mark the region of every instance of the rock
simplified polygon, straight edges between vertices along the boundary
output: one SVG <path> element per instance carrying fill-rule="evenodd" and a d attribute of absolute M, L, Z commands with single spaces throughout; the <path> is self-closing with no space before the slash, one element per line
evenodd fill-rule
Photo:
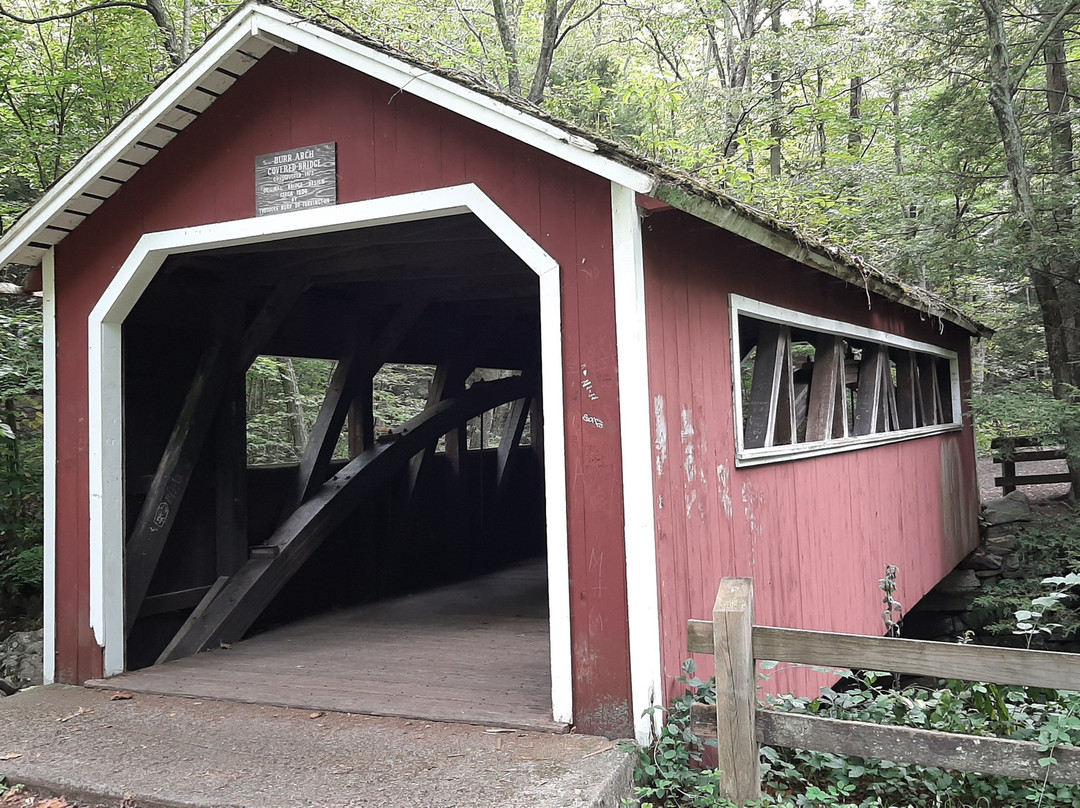
<path fill-rule="evenodd" d="M 1030 521 L 1032 517 L 1029 498 L 1022 491 L 1015 491 L 1003 497 L 985 504 L 982 510 L 981 518 L 988 526 L 1021 521 Z"/>
<path fill-rule="evenodd" d="M 980 589 L 981 585 L 975 573 L 971 569 L 957 570 L 950 573 L 935 587 L 934 591 L 943 594 L 964 594 Z"/>
<path fill-rule="evenodd" d="M 995 571 L 1001 569 L 1002 565 L 1002 561 L 1000 557 L 992 554 L 981 548 L 977 548 L 962 561 L 957 568 L 962 570 L 985 571 Z"/>
<path fill-rule="evenodd" d="M 1002 573 L 1002 578 L 1008 578 L 1012 579 L 1025 577 L 1025 573 L 1021 568 L 1019 559 L 1015 556 L 1008 556 L 1003 559 Z"/>
<path fill-rule="evenodd" d="M 1008 555 L 1015 551 L 1019 548 L 1020 542 L 1019 538 L 1013 534 L 1007 534 L 991 538 L 988 537 L 984 543 L 983 548 L 988 552 L 998 556 L 1003 556 Z"/>
<path fill-rule="evenodd" d="M 950 614 L 938 612 L 919 612 L 910 614 L 905 617 L 903 629 L 905 634 L 914 637 L 936 637 L 943 636 L 953 639 L 965 629 L 963 622 L 956 616 Z"/>
<path fill-rule="evenodd" d="M 968 593 L 952 594 L 933 590 L 919 601 L 918 606 L 920 610 L 947 612 L 964 612 L 972 608 L 974 598 L 978 594 L 978 590 Z"/>
<path fill-rule="evenodd" d="M 1010 536 L 1015 536 L 1016 533 L 1023 530 L 1023 525 L 1015 523 L 1005 523 L 998 525 L 988 525 L 983 527 L 983 536 L 987 540 Z"/>
<path fill-rule="evenodd" d="M 43 659 L 43 630 L 16 632 L 0 643 L 0 679 L 4 680 L 16 689 L 22 688 L 42 683 Z"/>
<path fill-rule="evenodd" d="M 983 586 L 990 586 L 995 583 L 1000 574 L 1000 569 L 998 570 L 976 570 L 975 573 L 980 580 Z"/>

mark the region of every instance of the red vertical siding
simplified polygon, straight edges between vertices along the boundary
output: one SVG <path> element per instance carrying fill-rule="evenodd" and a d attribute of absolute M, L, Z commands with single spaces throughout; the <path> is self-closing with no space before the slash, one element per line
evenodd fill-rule
<path fill-rule="evenodd" d="M 475 183 L 561 264 L 567 470 L 575 720 L 586 731 L 623 733 L 630 730 L 628 648 L 611 237 L 610 188 L 608 182 L 311 53 L 284 54 L 275 50 L 258 64 L 57 248 L 59 431 L 58 511 L 59 563 L 59 680 L 73 682 L 101 673 L 100 651 L 87 632 L 88 577 L 86 316 L 142 233 L 254 216 L 253 164 L 258 154 L 327 141 L 338 142 L 339 203 L 469 182 Z M 599 400 L 583 402 L 579 394 L 583 367 L 601 393 Z M 604 422 L 602 429 L 581 420 L 586 412 Z"/>
<path fill-rule="evenodd" d="M 654 407 L 654 477 L 662 635 L 662 663 L 669 696 L 686 651 L 684 627 L 688 617 L 709 617 L 718 582 L 725 576 L 751 576 L 755 578 L 757 621 L 764 624 L 868 633 L 882 633 L 880 579 L 887 563 L 899 566 L 899 600 L 912 605 L 972 548 L 977 500 L 971 427 L 959 432 L 820 457 L 736 469 L 728 293 L 942 345 L 967 355 L 965 336 L 878 297 L 868 303 L 865 291 L 787 261 L 675 211 L 666 211 L 645 218 L 644 245 L 650 386 Z M 959 457 L 960 495 L 943 511 L 943 452 Z M 772 687 L 814 692 L 819 676 L 803 671 L 777 673 Z M 962 358 L 961 373 L 966 376 L 969 366 Z"/>

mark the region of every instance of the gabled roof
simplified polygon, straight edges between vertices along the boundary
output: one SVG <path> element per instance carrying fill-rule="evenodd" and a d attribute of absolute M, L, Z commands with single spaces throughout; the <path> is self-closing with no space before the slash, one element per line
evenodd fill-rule
<path fill-rule="evenodd" d="M 620 146 L 551 116 L 527 102 L 497 93 L 481 83 L 419 61 L 374 40 L 305 19 L 267 3 L 249 2 L 232 13 L 198 49 L 32 205 L 0 239 L 0 267 L 10 263 L 37 266 L 45 252 L 64 238 L 275 46 L 290 51 L 303 47 L 492 128 L 593 173 L 661 201 L 804 264 L 982 336 L 991 333 L 955 307 L 923 289 L 903 283 L 841 249 L 800 235 L 796 230 L 692 178 L 634 154 Z"/>

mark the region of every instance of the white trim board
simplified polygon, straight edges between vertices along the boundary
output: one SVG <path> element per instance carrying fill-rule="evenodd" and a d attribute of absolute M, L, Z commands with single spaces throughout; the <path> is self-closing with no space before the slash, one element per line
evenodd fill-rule
<path fill-rule="evenodd" d="M 729 300 L 733 323 L 738 313 L 745 313 L 757 319 L 788 325 L 801 326 L 816 331 L 869 340 L 894 347 L 917 351 L 955 360 L 957 356 L 956 352 L 933 344 L 914 340 L 898 335 L 837 320 L 808 314 L 755 300 L 731 293 Z"/>
<path fill-rule="evenodd" d="M 643 745 L 649 744 L 659 728 L 662 711 L 646 712 L 663 701 L 662 666 L 660 646 L 659 593 L 653 496 L 651 441 L 644 439 L 651 431 L 644 276 L 641 237 L 641 224 L 634 190 L 612 182 L 612 234 L 623 479 L 624 534 L 627 582 L 627 607 L 630 649 L 631 700 L 636 740 Z"/>
<path fill-rule="evenodd" d="M 106 677 L 124 671 L 123 469 L 123 414 L 121 346 L 121 325 L 166 258 L 174 254 L 448 216 L 472 212 L 534 272 L 539 279 L 544 416 L 550 635 L 553 719 L 562 723 L 573 720 L 570 621 L 570 602 L 561 333 L 561 295 L 558 264 L 476 186 L 470 184 L 302 211 L 143 235 L 89 316 L 90 432 L 90 618 L 95 637 L 104 650 Z"/>
<path fill-rule="evenodd" d="M 893 443 L 961 430 L 963 426 L 960 391 L 958 355 L 955 351 L 883 331 L 793 310 L 730 293 L 729 302 L 733 405 L 736 445 L 736 467 L 745 467 L 826 455 Z M 741 361 L 742 353 L 739 334 L 738 319 L 740 314 L 745 314 L 755 319 L 802 327 L 819 332 L 866 340 L 892 347 L 929 354 L 949 361 L 953 422 L 895 431 L 806 443 L 797 443 L 751 449 L 744 448 Z"/>
<path fill-rule="evenodd" d="M 51 248 L 44 256 L 42 264 L 43 370 L 43 494 L 44 498 L 43 537 L 43 682 L 49 685 L 55 681 L 56 646 L 56 519 L 57 489 L 56 485 L 57 441 L 56 317 L 54 252 Z"/>

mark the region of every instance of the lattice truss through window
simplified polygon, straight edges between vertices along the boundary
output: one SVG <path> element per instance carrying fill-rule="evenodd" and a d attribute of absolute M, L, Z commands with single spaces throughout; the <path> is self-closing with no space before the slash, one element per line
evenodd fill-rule
<path fill-rule="evenodd" d="M 781 447 L 806 448 L 804 444 L 858 444 L 913 436 L 912 430 L 936 431 L 959 423 L 955 354 L 930 347 L 934 353 L 916 348 L 919 344 L 893 336 L 896 344 L 890 344 L 890 335 L 840 323 L 827 322 L 850 333 L 820 330 L 801 324 L 762 319 L 736 309 L 739 362 L 737 388 L 741 406 L 741 449 L 749 451 Z M 819 319 L 790 312 L 796 320 L 815 321 Z"/>

